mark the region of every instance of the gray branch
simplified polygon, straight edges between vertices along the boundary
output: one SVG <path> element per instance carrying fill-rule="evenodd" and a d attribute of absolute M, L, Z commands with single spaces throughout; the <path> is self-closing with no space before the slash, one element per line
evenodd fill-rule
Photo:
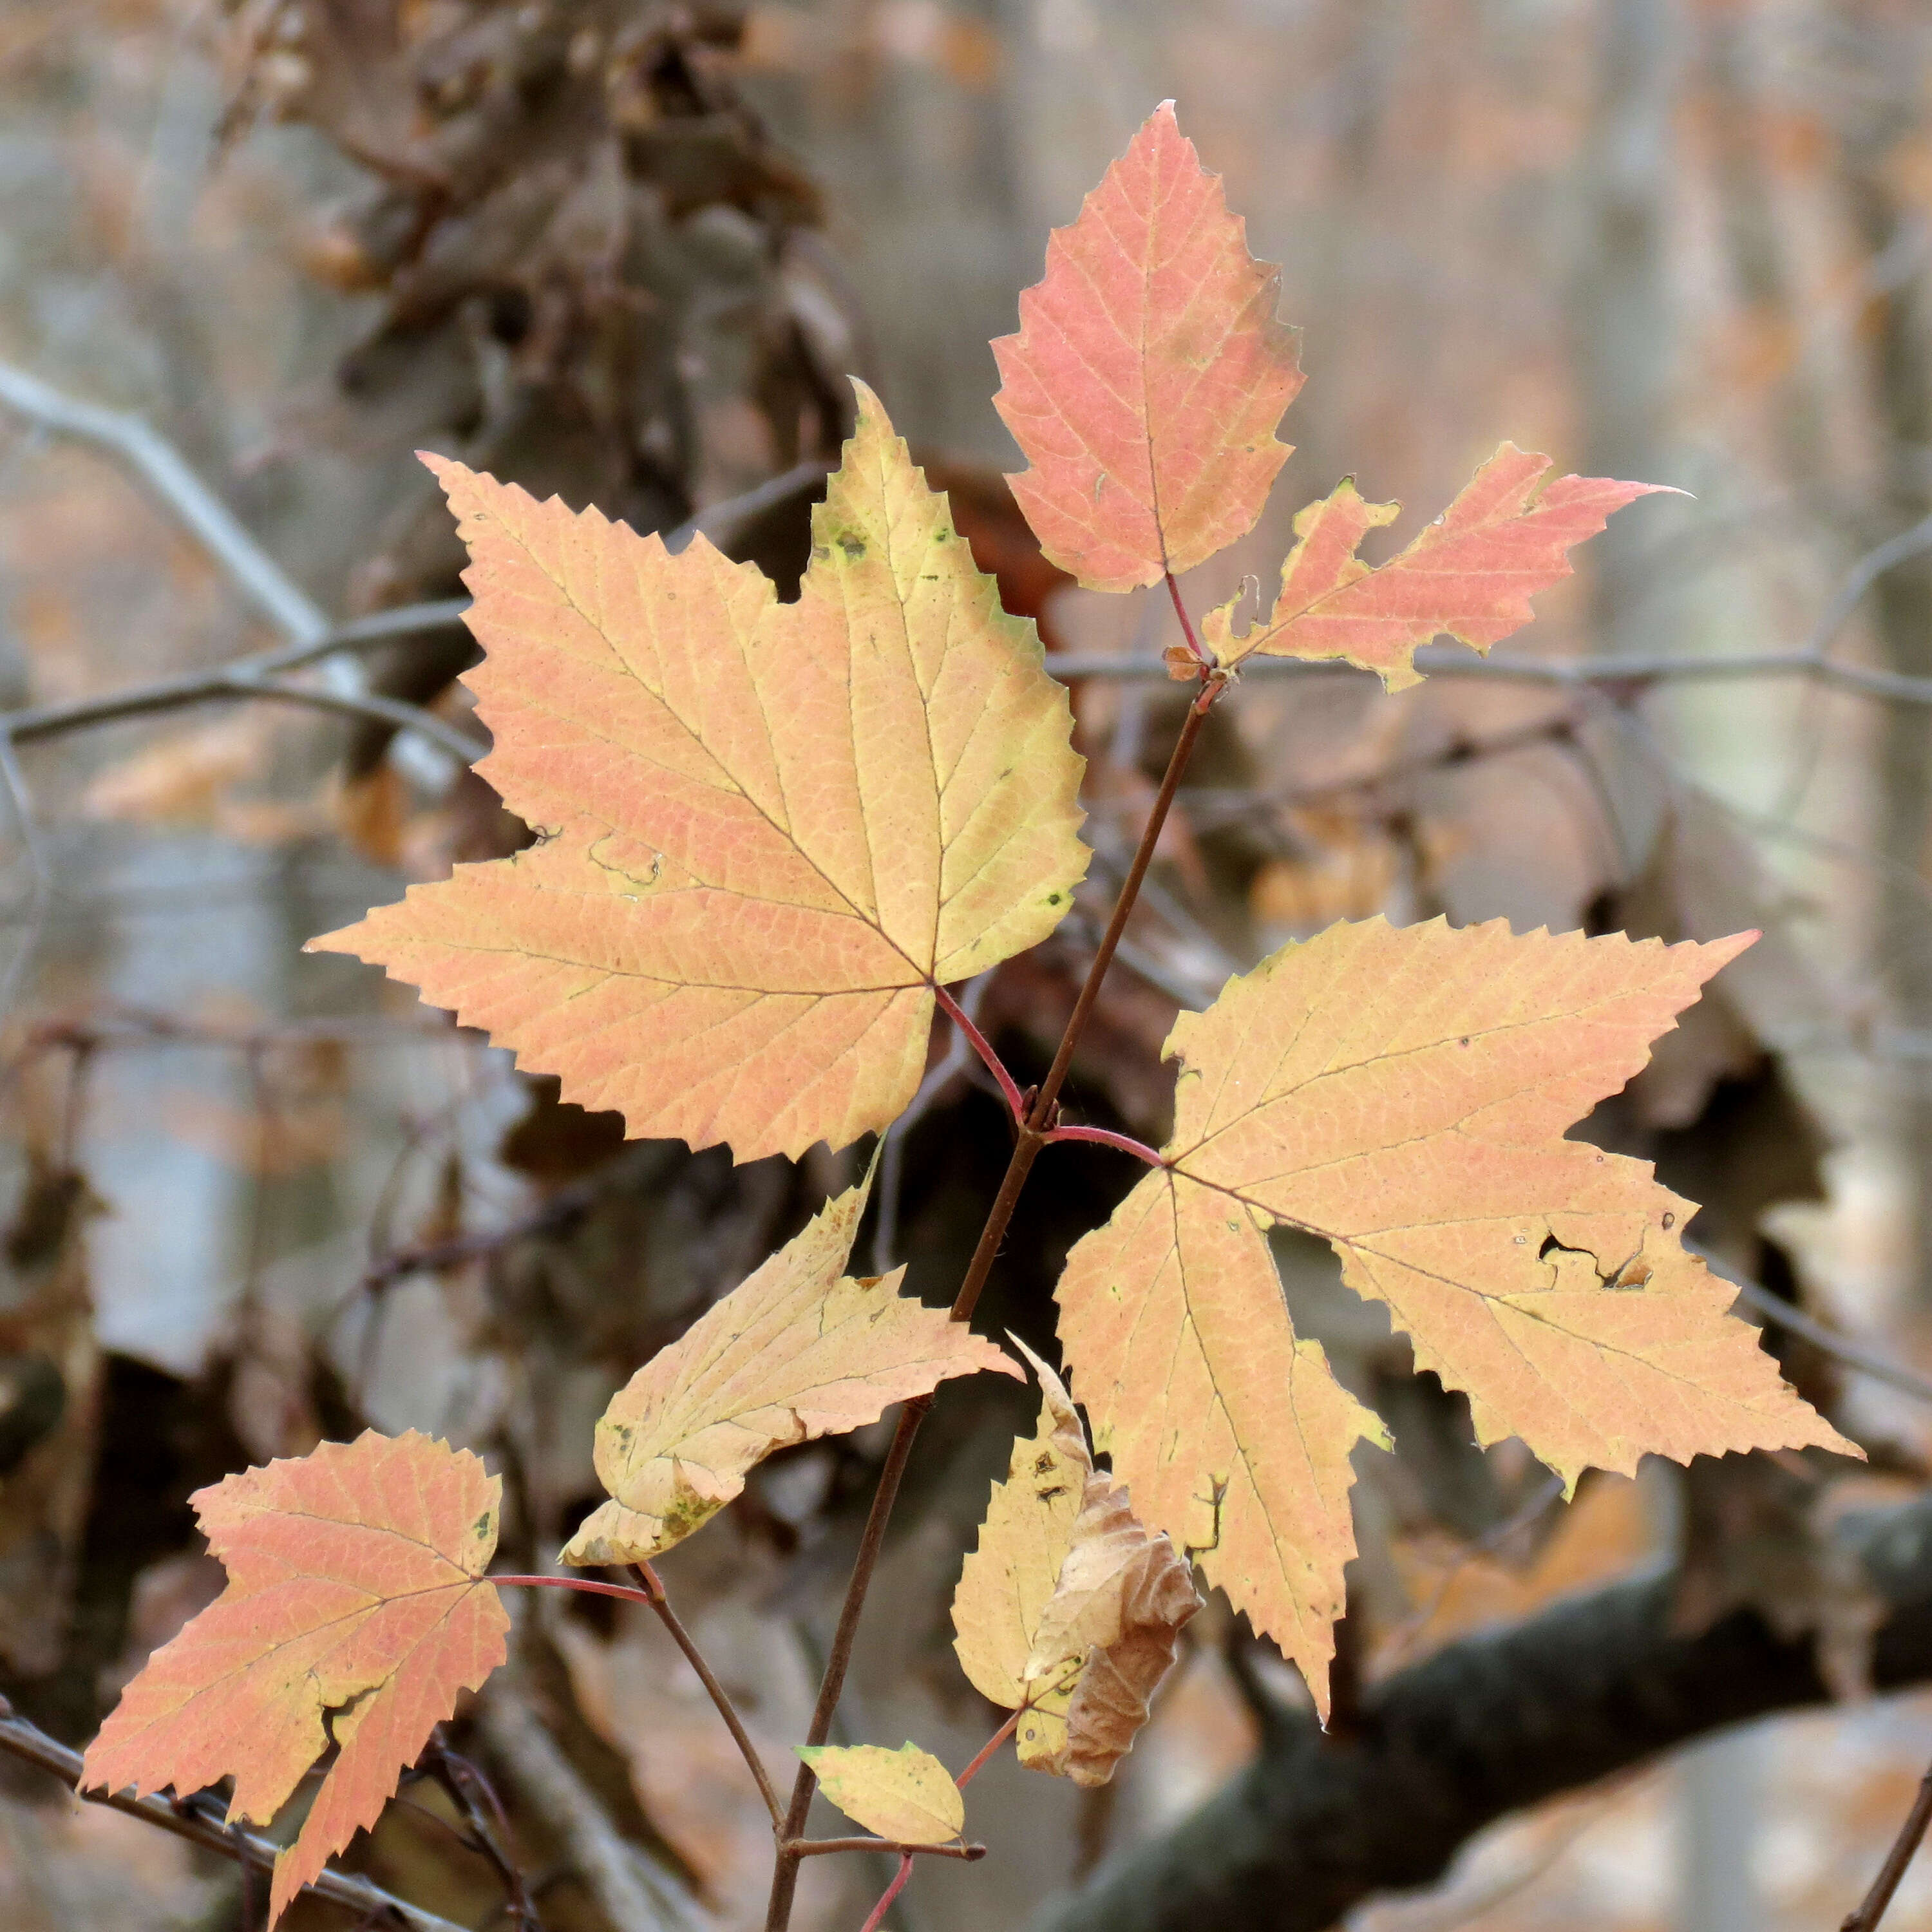
<path fill-rule="evenodd" d="M 1833 688 L 1895 704 L 1932 706 L 1932 678 L 1916 677 L 1837 662 L 1813 652 L 1753 653 L 1728 657 L 1658 656 L 1558 659 L 1478 656 L 1462 646 L 1431 644 L 1415 652 L 1416 668 L 1432 676 L 1547 686 L 1566 689 L 1642 688 L 1658 683 L 1803 676 Z M 1139 653 L 1112 654 L 1062 652 L 1047 658 L 1048 668 L 1064 682 L 1083 678 L 1120 681 L 1165 681 L 1170 676 L 1163 658 Z M 1244 680 L 1255 677 L 1342 676 L 1361 678 L 1372 675 L 1344 662 L 1256 656 L 1241 661 L 1239 674 Z"/>
<path fill-rule="evenodd" d="M 168 441 L 142 418 L 73 398 L 23 370 L 0 363 L 0 401 L 38 427 L 104 448 L 120 457 L 168 508 L 256 609 L 292 641 L 313 642 L 332 628 L 328 618 L 292 580 Z"/>
<path fill-rule="evenodd" d="M 0 403 L 34 426 L 99 447 L 119 458 L 175 516 L 245 599 L 282 633 L 290 649 L 240 662 L 204 680 L 192 695 L 168 695 L 183 680 L 122 694 L 117 708 L 104 716 L 123 716 L 214 700 L 265 698 L 384 720 L 430 744 L 404 736 L 394 752 L 407 776 L 434 794 L 448 790 L 452 758 L 459 768 L 478 754 L 475 744 L 428 712 L 376 697 L 339 631 L 164 436 L 141 417 L 73 398 L 22 370 L 0 362 Z M 272 674 L 319 663 L 320 686 L 280 682 Z M 103 722 L 102 717 L 76 714 L 76 723 Z M 0 720 L 17 742 L 22 733 Z M 394 635 L 364 627 L 367 635 Z"/>
<path fill-rule="evenodd" d="M 0 1699 L 0 1750 L 52 1774 L 82 1800 L 134 1816 L 224 1857 L 266 1871 L 272 1870 L 281 1847 L 266 1838 L 222 1822 L 220 1802 L 202 1796 L 172 1803 L 160 1797 L 79 1790 L 83 1758 L 17 1715 Z M 327 1868 L 305 1888 L 352 1912 L 362 1924 L 400 1925 L 408 1932 L 466 1932 L 466 1928 L 396 1897 L 364 1878 Z"/>
<path fill-rule="evenodd" d="M 1754 1611 L 1738 1611 L 1696 1636 L 1672 1628 L 1675 1574 L 1661 1568 L 1558 1604 L 1516 1625 L 1458 1641 L 1368 1691 L 1357 1724 L 1346 1735 L 1324 1736 L 1310 1715 L 1284 1711 L 1270 1718 L 1258 1758 L 1175 1830 L 1130 1849 L 1078 1894 L 1051 1900 L 1034 1924 L 1043 1932 L 1322 1932 L 1370 1894 L 1433 1884 L 1472 1835 L 1504 1815 L 1600 1779 L 1724 1726 L 1828 1701 L 1810 1640 L 1780 1639 Z M 1847 1520 L 1838 1528 L 1890 1611 L 1875 1640 L 1872 1678 L 1880 1690 L 1899 1690 L 1932 1678 L 1932 1496 Z"/>
<path fill-rule="evenodd" d="M 268 674 L 259 657 L 242 659 L 209 672 L 189 674 L 88 698 L 0 713 L 0 734 L 14 744 L 46 739 L 136 716 L 154 715 L 212 702 L 260 700 L 304 706 L 352 717 L 376 719 L 425 738 L 464 766 L 473 762 L 488 748 L 483 742 L 430 711 L 362 688 L 354 690 L 298 683 Z"/>

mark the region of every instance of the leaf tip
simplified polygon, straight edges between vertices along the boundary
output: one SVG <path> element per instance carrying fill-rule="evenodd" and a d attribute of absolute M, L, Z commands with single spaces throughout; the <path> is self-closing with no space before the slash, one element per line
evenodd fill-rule
<path fill-rule="evenodd" d="M 849 373 L 848 377 L 854 392 L 860 422 L 862 424 L 872 420 L 883 421 L 890 425 L 890 418 L 877 392 L 862 377 Z"/>

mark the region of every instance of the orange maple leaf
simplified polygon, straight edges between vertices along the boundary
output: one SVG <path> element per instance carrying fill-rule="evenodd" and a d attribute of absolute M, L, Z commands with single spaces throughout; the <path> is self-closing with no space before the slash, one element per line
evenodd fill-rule
<path fill-rule="evenodd" d="M 1334 1382 L 1319 1346 L 1294 1336 L 1264 1238 L 1277 1223 L 1328 1238 L 1354 1291 L 1387 1304 L 1423 1368 L 1467 1393 L 1480 1442 L 1516 1436 L 1570 1484 L 1587 1465 L 1629 1474 L 1646 1451 L 1675 1457 L 1811 1444 L 1858 1454 L 1784 1384 L 1753 1328 L 1727 1315 L 1736 1293 L 1683 1250 L 1678 1234 L 1694 1208 L 1657 1184 L 1648 1165 L 1564 1138 L 1564 1130 L 1630 1078 L 1704 981 L 1756 935 L 1702 944 L 1510 933 L 1505 922 L 1393 928 L 1378 917 L 1286 947 L 1174 1027 L 1166 1052 L 1181 1059 L 1173 1139 L 1108 1224 L 1076 1245 L 1058 1288 L 1064 1343 L 1096 1433 L 1144 1520 L 1162 1527 L 1300 1667 L 1321 1702 L 1352 1538 L 1348 1452 L 1379 1425 Z"/>
<path fill-rule="evenodd" d="M 147 1661 L 85 1754 L 83 1787 L 190 1792 L 232 1774 L 232 1817 L 268 1822 L 332 1740 L 340 1748 L 293 1845 L 277 1858 L 268 1906 L 271 1923 L 358 1830 L 370 1826 L 461 1690 L 477 1688 L 505 1657 L 508 1617 L 484 1573 L 496 1545 L 500 1484 L 474 1456 L 413 1432 L 392 1439 L 369 1432 L 350 1444 L 325 1444 L 310 1455 L 236 1474 L 193 1497 L 204 1535 L 230 1574 L 224 1594 Z"/>
<path fill-rule="evenodd" d="M 1219 178 L 1203 169 L 1169 102 L 1157 108 L 1085 201 L 1077 220 L 1050 238 L 1045 278 L 1019 297 L 1021 330 L 992 344 L 1004 385 L 995 404 L 1032 467 L 1010 480 L 1047 557 L 1091 589 L 1123 592 L 1178 574 L 1211 556 L 1252 528 L 1288 448 L 1274 433 L 1301 384 L 1293 332 L 1276 319 L 1280 272 L 1258 263 L 1246 249 L 1244 222 L 1227 208 Z"/>
<path fill-rule="evenodd" d="M 548 836 L 516 856 L 468 866 L 312 945 L 379 962 L 562 1082 L 563 1096 L 592 1110 L 620 1109 L 632 1134 L 729 1143 L 739 1160 L 844 1143 L 886 1126 L 909 1103 L 924 1070 L 936 987 L 965 979 L 1046 937 L 1064 917 L 1086 865 L 1066 692 L 1046 674 L 1033 624 L 1008 616 L 870 392 L 859 384 L 859 424 L 814 519 L 814 554 L 797 602 L 782 605 L 759 571 L 728 561 L 700 536 L 676 556 L 660 541 L 434 458 L 471 550 L 472 626 L 488 656 L 467 677 L 496 745 L 482 767 L 512 808 Z"/>
<path fill-rule="evenodd" d="M 1568 550 L 1602 531 L 1610 514 L 1636 498 L 1666 487 L 1568 476 L 1545 483 L 1551 460 L 1503 443 L 1443 513 L 1396 557 L 1373 569 L 1355 554 L 1367 532 L 1393 522 L 1401 506 L 1365 501 L 1351 479 L 1295 516 L 1295 538 L 1271 610 L 1237 638 L 1232 620 L 1245 592 L 1206 615 L 1201 639 L 1219 663 L 1232 667 L 1253 653 L 1314 659 L 1341 658 L 1378 673 L 1391 692 L 1420 681 L 1412 661 L 1415 648 L 1443 634 L 1484 651 L 1532 620 L 1531 596 L 1570 574 Z"/>

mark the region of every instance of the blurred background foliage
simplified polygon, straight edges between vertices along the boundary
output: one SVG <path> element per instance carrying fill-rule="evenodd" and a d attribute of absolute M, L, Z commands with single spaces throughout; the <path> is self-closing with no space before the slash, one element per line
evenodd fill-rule
<path fill-rule="evenodd" d="M 1398 1444 L 1364 1452 L 1341 1702 L 1556 1602 L 1670 1568 L 1672 1628 L 1752 1620 L 1799 1645 L 1840 1707 L 1733 1732 L 1506 1818 L 1478 1836 L 1438 1888 L 1355 1908 L 1372 1930 L 1813 1927 L 1854 1902 L 1904 1809 L 1932 1738 L 1924 1694 L 1874 1702 L 1872 1633 L 1886 1614 L 1833 1526 L 1921 1494 L 1932 1414 L 1932 15 L 1910 0 L 10 0 L 0 12 L 0 359 L 67 396 L 140 418 L 273 560 L 266 582 L 99 435 L 64 434 L 45 397 L 0 373 L 0 704 L 40 709 L 4 770 L 4 1242 L 0 1242 L 0 1684 L 15 1710 L 70 1744 L 146 1654 L 219 1588 L 186 1498 L 224 1472 L 365 1424 L 424 1428 L 484 1451 L 508 1480 L 506 1554 L 544 1562 L 596 1495 L 590 1427 L 612 1390 L 853 1174 L 850 1155 L 732 1168 L 718 1153 L 626 1142 L 506 1058 L 341 959 L 300 944 L 454 862 L 514 849 L 526 830 L 422 736 L 281 704 L 47 711 L 448 598 L 462 562 L 440 499 L 411 452 L 428 446 L 644 529 L 700 524 L 784 583 L 851 411 L 848 371 L 880 389 L 1011 608 L 1069 661 L 1148 658 L 1171 640 L 1159 598 L 1090 597 L 1032 547 L 1003 482 L 990 338 L 1012 328 L 1049 228 L 1158 100 L 1174 96 L 1257 251 L 1283 264 L 1283 314 L 1306 330 L 1298 446 L 1262 526 L 1185 585 L 1196 610 L 1269 575 L 1294 508 L 1349 474 L 1412 507 L 1392 543 L 1444 504 L 1500 436 L 1564 467 L 1671 484 L 1625 514 L 1506 648 L 1520 658 L 1629 661 L 1588 685 L 1442 678 L 1396 700 L 1332 673 L 1257 677 L 1215 714 L 1076 1078 L 1082 1116 L 1157 1138 L 1169 1080 L 1158 1050 L 1174 1013 L 1270 950 L 1341 916 L 1625 928 L 1670 938 L 1765 930 L 1628 1092 L 1586 1130 L 1707 1204 L 1694 1235 L 1777 1301 L 1801 1304 L 1907 1372 L 1889 1382 L 1782 1343 L 1787 1371 L 1873 1453 L 1868 1472 L 1762 1457 L 1587 1481 L 1567 1504 L 1517 1444 L 1471 1445 L 1466 1409 L 1340 1288 L 1325 1255 L 1280 1250 L 1297 1322 L 1383 1413 Z M 514 1661 L 450 1735 L 499 1786 L 545 1924 L 586 1932 L 760 1922 L 768 1835 L 728 1744 L 656 1624 L 549 1603 L 524 1606 Z M 1246 1765 L 1300 1696 L 1219 1604 L 1192 1628 L 1184 1664 L 1120 1781 L 1084 1796 L 999 1766 L 974 1789 L 973 1868 L 926 1872 L 895 1909 L 904 1932 L 1044 1922 L 1058 1889 L 1162 1833 Z M 667 1577 L 776 1763 L 802 1734 L 881 1432 L 770 1462 Z M 961 1762 L 992 1727 L 952 1664 L 946 1606 L 1025 1398 L 951 1389 L 928 1428 L 844 1720 L 854 1738 L 907 1735 Z M 0 1912 L 21 1930 L 252 1926 L 260 1900 L 229 1868 L 20 1767 L 0 1781 Z M 1096 861 L 1089 897 L 1040 952 L 969 995 L 1010 1060 L 1043 1066 L 1163 764 L 1180 701 L 1158 680 L 1072 677 Z M 921 1102 L 891 1141 L 875 1223 L 861 1238 L 949 1298 L 1005 1155 L 1004 1118 L 937 1042 Z M 1047 1346 L 1054 1277 L 1132 1174 L 1099 1149 L 1058 1150 L 994 1278 L 986 1324 Z M 472 1926 L 501 1917 L 502 1891 L 433 1777 L 412 1787 L 356 1861 L 392 1889 Z M 338 694 L 396 700 L 466 730 L 466 636 L 444 614 L 337 662 Z M 808 1865 L 800 1923 L 856 1924 L 880 1874 Z M 1810 652 L 1846 675 L 1696 679 L 1709 660 Z M 1908 1879 L 1891 1922 L 1932 1927 L 1932 1874 Z"/>

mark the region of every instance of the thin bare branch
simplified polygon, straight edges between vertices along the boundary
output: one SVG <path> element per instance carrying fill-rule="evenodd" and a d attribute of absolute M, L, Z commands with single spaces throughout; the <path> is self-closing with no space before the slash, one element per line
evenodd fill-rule
<path fill-rule="evenodd" d="M 1924 1402 L 1932 1403 L 1932 1380 L 1883 1354 L 1828 1327 L 1760 1284 L 1734 1270 L 1716 1256 L 1694 1244 L 1685 1243 L 1690 1251 L 1701 1256 L 1709 1270 L 1737 1289 L 1739 1298 L 1765 1324 L 1781 1328 L 1805 1340 L 1849 1367 Z"/>
<path fill-rule="evenodd" d="M 735 496 L 708 506 L 664 536 L 665 547 L 674 554 L 680 554 L 700 533 L 712 543 L 726 547 L 757 517 L 812 483 L 830 475 L 833 465 L 822 458 L 808 459 Z"/>
<path fill-rule="evenodd" d="M 1835 662 L 1811 652 L 1747 654 L 1730 657 L 1652 656 L 1562 660 L 1477 656 L 1460 646 L 1422 646 L 1415 654 L 1416 668 L 1433 676 L 1548 686 L 1563 688 L 1640 689 L 1660 683 L 1799 676 L 1838 689 L 1890 703 L 1932 706 L 1932 678 L 1917 677 Z M 1060 680 L 1167 681 L 1171 675 L 1165 659 L 1146 654 L 1058 652 L 1047 657 L 1046 668 Z M 1241 662 L 1241 679 L 1294 676 L 1366 677 L 1373 674 L 1342 662 L 1270 657 L 1257 654 Z"/>
<path fill-rule="evenodd" d="M 569 1762 L 518 1683 L 514 1664 L 498 1672 L 478 1705 L 478 1723 L 484 1738 L 523 1800 L 561 1843 L 570 1862 L 616 1932 L 694 1932 L 710 1922 L 698 1903 L 670 1874 L 652 1870 L 642 1852 L 622 1838 L 589 1786 Z"/>
<path fill-rule="evenodd" d="M 52 872 L 33 800 L 11 740 L 0 733 L 0 774 L 14 813 L 28 867 L 29 885 L 23 924 L 16 949 L 0 976 L 0 1016 L 10 1011 L 16 992 L 22 984 L 44 932 L 52 893 Z"/>
<path fill-rule="evenodd" d="M 225 1822 L 221 1801 L 203 1794 L 171 1802 L 160 1797 L 80 1790 L 82 1757 L 18 1715 L 0 1699 L 0 1750 L 52 1774 L 83 1801 L 134 1816 L 251 1869 L 272 1870 L 281 1847 L 267 1838 Z M 464 1928 L 396 1897 L 363 1877 L 326 1869 L 305 1889 L 357 1914 L 364 1924 L 398 1924 L 410 1932 L 464 1932 Z"/>
<path fill-rule="evenodd" d="M 687 1629 L 672 1608 L 661 1578 L 647 1561 L 628 1566 L 644 1589 L 650 1606 L 701 1682 L 752 1774 L 765 1804 L 775 1831 L 781 1829 L 784 1816 L 764 1764 L 729 1695 Z"/>
<path fill-rule="evenodd" d="M 595 1202 L 598 1189 L 580 1184 L 560 1192 L 527 1214 L 500 1226 L 395 1251 L 374 1262 L 358 1285 L 359 1292 L 376 1293 L 406 1276 L 422 1273 L 434 1273 L 494 1254 L 524 1239 L 564 1234 Z"/>
<path fill-rule="evenodd" d="M 474 762 L 488 749 L 486 744 L 424 708 L 370 692 L 363 685 L 352 691 L 326 685 L 298 684 L 264 673 L 250 659 L 206 672 L 190 674 L 90 698 L 27 708 L 0 716 L 0 733 L 16 745 L 136 717 L 156 715 L 207 703 L 255 700 L 293 704 L 387 723 L 400 732 L 416 734 L 464 766 Z"/>
<path fill-rule="evenodd" d="M 1859 1905 L 1843 1920 L 1840 1932 L 1875 1932 L 1932 1821 L 1932 1767 L 1929 1767 L 1922 1779 L 1912 1807 L 1868 1892 Z"/>
<path fill-rule="evenodd" d="M 462 1838 L 491 1865 L 505 1891 L 505 1908 L 517 1932 L 545 1932 L 542 1918 L 530 1894 L 530 1886 L 514 1853 L 508 1817 L 495 1790 L 478 1766 L 450 1748 L 439 1726 L 433 1759 L 434 1775 L 465 1822 Z"/>
<path fill-rule="evenodd" d="M 216 494 L 199 477 L 167 440 L 138 415 L 114 410 L 72 398 L 22 370 L 0 363 L 0 402 L 34 425 L 111 452 L 131 468 L 258 611 L 292 641 L 313 642 L 331 630 L 328 617 L 289 578 Z"/>
<path fill-rule="evenodd" d="M 0 404 L 32 424 L 108 451 L 125 463 L 172 514 L 246 600 L 279 631 L 307 662 L 322 659 L 323 688 L 338 703 L 322 706 L 383 719 L 425 738 L 462 764 L 478 754 L 462 735 L 412 706 L 388 710 L 392 701 L 372 695 L 362 667 L 342 656 L 331 620 L 289 576 L 167 440 L 138 415 L 110 410 L 70 397 L 26 371 L 0 362 Z M 406 775 L 432 792 L 446 790 L 451 773 L 437 754 L 405 737 L 394 748 Z M 224 698 L 278 695 L 291 702 L 321 704 L 320 696 L 296 696 L 302 686 L 278 686 L 272 690 L 257 681 L 250 689 L 238 683 L 173 700 L 174 704 Z M 137 706 L 138 711 L 174 708 L 159 701 Z"/>
<path fill-rule="evenodd" d="M 797 1858 L 842 1852 L 882 1852 L 903 1856 L 934 1856 L 974 1862 L 986 1856 L 988 1847 L 982 1844 L 910 1844 L 863 1835 L 843 1838 L 790 1841 L 784 1849 Z"/>
<path fill-rule="evenodd" d="M 264 672 L 278 673 L 302 668 L 337 653 L 361 653 L 382 649 L 401 638 L 452 629 L 460 626 L 472 602 L 465 597 L 398 606 L 343 622 L 313 642 L 266 652 L 241 662 Z"/>

